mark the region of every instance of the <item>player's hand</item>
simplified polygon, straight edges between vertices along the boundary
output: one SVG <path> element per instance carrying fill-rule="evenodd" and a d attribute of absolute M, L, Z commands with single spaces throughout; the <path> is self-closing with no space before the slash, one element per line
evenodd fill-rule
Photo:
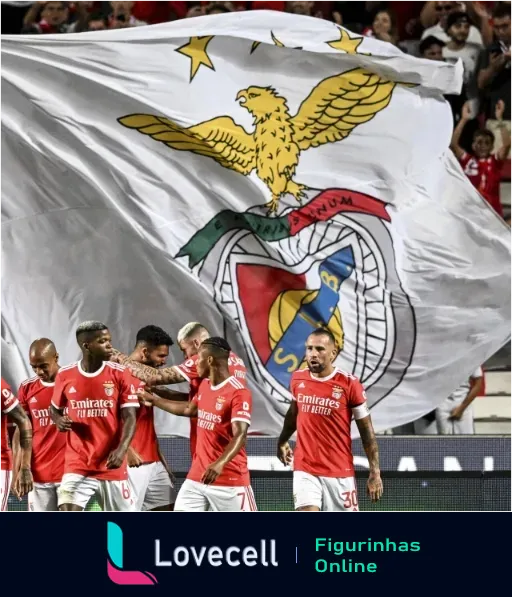
<path fill-rule="evenodd" d="M 382 497 L 383 493 L 383 484 L 379 473 L 370 473 L 370 475 L 367 484 L 367 492 L 372 502 L 377 502 Z"/>
<path fill-rule="evenodd" d="M 139 401 L 142 405 L 150 407 L 150 406 L 154 406 L 157 401 L 160 397 L 144 389 L 141 393 L 139 390 L 138 395 Z"/>
<path fill-rule="evenodd" d="M 58 418 L 56 422 L 57 429 L 61 432 L 66 432 L 71 430 L 72 424 L 72 420 L 66 415 L 63 416 Z"/>
<path fill-rule="evenodd" d="M 293 452 L 288 442 L 284 442 L 286 443 L 278 444 L 277 456 L 280 461 L 286 466 L 290 466 L 293 458 Z"/>
<path fill-rule="evenodd" d="M 19 472 L 15 484 L 15 492 L 19 499 L 30 492 L 33 488 L 33 478 L 31 470 L 27 468 L 22 468 Z"/>
<path fill-rule="evenodd" d="M 215 481 L 222 472 L 224 465 L 216 461 L 209 465 L 205 471 L 203 475 L 201 480 L 204 484 L 208 485 L 214 483 Z"/>
<path fill-rule="evenodd" d="M 123 364 L 121 362 L 121 353 L 117 349 L 113 348 L 112 351 L 110 358 L 110 362 L 114 362 L 119 364 Z"/>
<path fill-rule="evenodd" d="M 127 463 L 129 467 L 138 467 L 143 464 L 143 461 L 139 454 L 131 447 L 129 447 L 127 454 Z"/>
<path fill-rule="evenodd" d="M 463 417 L 464 410 L 459 407 L 461 406 L 457 406 L 452 409 L 452 410 L 449 416 L 449 419 L 455 420 L 459 420 Z"/>
<path fill-rule="evenodd" d="M 18 498 L 20 498 L 18 491 L 17 481 L 18 475 L 16 472 L 13 476 L 10 491 L 11 494 Z"/>
<path fill-rule="evenodd" d="M 116 449 L 109 454 L 106 464 L 107 469 L 116 469 L 121 467 L 123 463 L 126 453 L 125 451 L 120 449 Z"/>

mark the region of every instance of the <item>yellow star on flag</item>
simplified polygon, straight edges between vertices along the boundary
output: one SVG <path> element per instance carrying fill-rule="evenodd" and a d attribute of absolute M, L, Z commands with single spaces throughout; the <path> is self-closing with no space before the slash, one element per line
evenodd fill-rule
<path fill-rule="evenodd" d="M 201 36 L 199 37 L 191 37 L 188 43 L 175 50 L 191 59 L 190 76 L 190 82 L 192 81 L 201 65 L 203 65 L 215 71 L 215 69 L 207 53 L 207 46 L 214 36 Z"/>
<path fill-rule="evenodd" d="M 343 29 L 339 29 L 340 37 L 339 39 L 330 41 L 331 42 L 324 42 L 334 49 L 346 52 L 348 54 L 358 54 L 357 50 L 364 38 L 360 36 L 356 37 L 350 37 L 349 33 Z"/>

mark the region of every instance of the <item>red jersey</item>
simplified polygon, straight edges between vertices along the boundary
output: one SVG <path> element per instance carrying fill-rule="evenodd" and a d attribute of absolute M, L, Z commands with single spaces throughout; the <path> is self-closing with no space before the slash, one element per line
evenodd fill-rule
<path fill-rule="evenodd" d="M 252 402 L 251 392 L 242 385 L 235 377 L 233 375 L 217 386 L 210 386 L 210 379 L 204 379 L 193 401 L 198 405 L 196 451 L 194 455 L 192 465 L 187 478 L 196 481 L 200 482 L 207 467 L 221 456 L 233 437 L 231 425 L 233 421 L 251 422 Z M 214 484 L 222 486 L 250 486 L 250 478 L 247 463 L 246 448 L 242 448 L 238 454 L 226 465 Z"/>
<path fill-rule="evenodd" d="M 158 441 L 154 425 L 154 420 L 153 407 L 141 404 L 137 414 L 137 424 L 135 434 L 130 445 L 138 454 L 141 458 L 143 463 L 151 463 L 160 461 L 160 456 L 158 450 Z M 144 390 L 145 383 L 132 375 L 134 384 L 136 389 L 136 393 L 140 392 Z"/>
<path fill-rule="evenodd" d="M 180 365 L 175 367 L 180 373 L 190 384 L 189 395 L 189 400 L 193 401 L 197 393 L 202 380 L 198 375 L 196 365 L 198 357 L 196 354 Z M 243 387 L 247 387 L 246 374 L 247 376 L 247 370 L 242 359 L 238 357 L 235 353 L 231 352 L 229 357 L 228 364 L 230 374 L 240 381 Z M 194 457 L 197 438 L 197 419 L 190 419 L 190 446 L 192 458 Z"/>
<path fill-rule="evenodd" d="M 52 420 L 49 411 L 55 384 L 41 381 L 37 376 L 25 381 L 21 384 L 18 393 L 18 399 L 30 418 L 33 430 L 32 459 L 31 465 L 34 481 L 38 483 L 56 483 L 61 481 L 64 471 L 64 455 L 66 443 L 66 434 L 59 432 Z"/>
<path fill-rule="evenodd" d="M 65 433 L 66 441 L 64 473 L 72 473 L 104 480 L 123 480 L 127 478 L 127 469 L 126 460 L 119 469 L 106 469 L 106 462 L 110 452 L 116 449 L 120 440 L 122 427 L 120 409 L 126 407 L 138 407 L 139 405 L 132 375 L 125 367 L 113 362 L 104 362 L 100 369 L 93 373 L 83 372 L 79 361 L 62 369 L 57 373 L 52 403 L 58 410 L 68 406 L 68 416 L 73 422 L 71 430 Z"/>
<path fill-rule="evenodd" d="M 2 394 L 1 405 L 1 470 L 12 471 L 12 455 L 9 443 L 7 424 L 7 414 L 13 410 L 19 403 L 18 399 L 14 395 L 9 385 L 1 378 L 1 390 Z"/>
<path fill-rule="evenodd" d="M 365 404 L 366 400 L 363 387 L 358 379 L 337 369 L 327 378 L 317 378 L 312 376 L 308 369 L 293 372 L 290 384 L 291 393 L 298 406 L 297 427 L 297 441 L 294 454 L 294 470 L 301 471 L 317 476 L 342 478 L 354 476 L 351 434 L 352 408 Z"/>
<path fill-rule="evenodd" d="M 466 175 L 473 185 L 488 202 L 501 217 L 503 217 L 503 211 L 500 199 L 500 192 L 501 172 L 502 164 L 494 155 L 484 159 L 479 159 L 474 156 L 464 152 L 460 160 L 462 166 Z"/>

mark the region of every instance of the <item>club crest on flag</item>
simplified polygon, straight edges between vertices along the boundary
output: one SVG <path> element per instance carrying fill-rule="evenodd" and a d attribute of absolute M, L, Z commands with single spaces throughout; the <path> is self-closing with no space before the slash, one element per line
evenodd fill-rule
<path fill-rule="evenodd" d="M 114 394 L 114 390 L 115 386 L 113 381 L 108 381 L 103 383 L 104 387 L 105 393 L 108 397 L 112 397 Z"/>
<path fill-rule="evenodd" d="M 214 284 L 214 298 L 221 311 L 239 326 L 254 372 L 274 399 L 274 407 L 282 414 L 284 405 L 289 402 L 289 384 L 293 371 L 305 365 L 305 340 L 318 327 L 328 327 L 335 337 L 343 369 L 359 377 L 370 393 L 370 404 L 376 403 L 399 384 L 412 358 L 415 340 L 414 312 L 397 276 L 393 244 L 386 225 L 391 219 L 384 201 L 353 189 L 343 188 L 313 189 L 302 183 L 297 170 L 302 152 L 344 140 L 358 127 L 372 120 L 389 105 L 397 84 L 361 68 L 356 68 L 322 80 L 306 96 L 295 115 L 290 114 L 286 97 L 272 86 L 250 86 L 237 92 L 236 101 L 253 116 L 254 131 L 249 133 L 230 116 L 224 115 L 185 128 L 167 118 L 145 114 L 133 114 L 117 119 L 122 126 L 136 130 L 175 150 L 193 152 L 243 176 L 255 175 L 266 185 L 269 202 L 241 213 L 225 210 L 217 214 L 182 247 L 175 257 L 188 258 L 188 267 Z M 378 381 L 379 390 L 373 396 L 370 389 Z"/>

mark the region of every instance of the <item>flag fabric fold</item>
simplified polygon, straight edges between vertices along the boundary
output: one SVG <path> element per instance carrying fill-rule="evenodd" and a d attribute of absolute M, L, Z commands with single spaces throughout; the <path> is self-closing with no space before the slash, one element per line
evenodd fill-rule
<path fill-rule="evenodd" d="M 461 91 L 462 66 L 414 59 L 389 44 L 361 37 L 326 21 L 282 13 L 251 11 L 115 31 L 41 36 L 2 36 L 2 340 L 13 348 L 2 366 L 19 375 L 19 354 L 27 361 L 29 343 L 39 335 L 54 339 L 64 365 L 78 356 L 73 330 L 84 319 L 100 319 L 110 326 L 116 347 L 128 352 L 139 328 L 152 322 L 173 334 L 188 321 L 201 321 L 214 333 L 224 335 L 247 364 L 254 397 L 253 432 L 277 434 L 290 400 L 288 384 L 292 371 L 303 365 L 306 334 L 319 326 L 329 326 L 341 348 L 336 366 L 362 380 L 377 430 L 405 424 L 432 410 L 510 337 L 510 232 L 468 182 L 449 149 L 453 117 L 442 95 Z M 157 419 L 159 433 L 187 435 L 187 423 L 160 412 Z"/>

